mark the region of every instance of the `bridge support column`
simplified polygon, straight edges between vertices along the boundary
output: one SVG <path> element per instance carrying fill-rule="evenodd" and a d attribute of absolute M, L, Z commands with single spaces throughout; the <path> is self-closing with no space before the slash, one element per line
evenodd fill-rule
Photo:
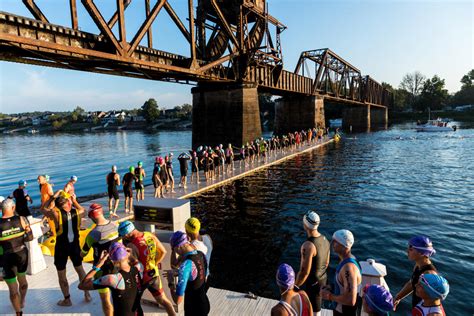
<path fill-rule="evenodd" d="M 361 106 L 350 106 L 346 107 L 343 111 L 343 120 L 342 122 L 344 130 L 356 132 L 366 132 L 370 131 L 371 123 L 371 109 L 370 105 L 363 105 Z"/>
<path fill-rule="evenodd" d="M 287 96 L 276 100 L 275 106 L 275 133 L 279 135 L 311 128 L 318 127 L 325 128 L 324 103 L 324 98 L 319 96 Z"/>
<path fill-rule="evenodd" d="M 262 135 L 260 119 L 258 93 L 255 85 L 241 84 L 239 85 L 213 86 L 199 86 L 192 89 L 193 99 L 193 121 L 192 144 L 193 148 L 202 145 L 213 145 L 231 143 L 235 146 L 239 146 Z"/>
<path fill-rule="evenodd" d="M 370 121 L 371 127 L 372 129 L 376 128 L 377 129 L 387 129 L 388 127 L 388 108 L 386 107 L 376 107 L 372 106 L 370 111 L 371 111 L 370 115 L 371 123 Z"/>

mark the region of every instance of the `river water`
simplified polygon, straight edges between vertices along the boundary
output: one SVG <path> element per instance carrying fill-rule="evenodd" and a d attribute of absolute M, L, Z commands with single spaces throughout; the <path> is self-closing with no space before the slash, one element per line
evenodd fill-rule
<path fill-rule="evenodd" d="M 302 215 L 309 209 L 316 210 L 321 218 L 320 230 L 329 238 L 335 230 L 343 228 L 351 230 L 355 236 L 354 254 L 360 259 L 374 258 L 387 266 L 387 281 L 394 295 L 408 279 L 414 266 L 406 258 L 407 240 L 415 234 L 425 234 L 431 237 L 437 250 L 434 261 L 439 270 L 450 281 L 451 291 L 444 305 L 448 315 L 472 315 L 474 290 L 469 281 L 474 267 L 474 203 L 474 126 L 456 124 L 462 128 L 454 133 L 415 133 L 410 125 L 398 125 L 387 131 L 348 135 L 342 141 L 300 156 L 208 192 L 192 199 L 193 214 L 202 219 L 202 224 L 213 237 L 215 245 L 211 267 L 211 286 L 242 292 L 250 291 L 263 296 L 277 298 L 277 290 L 274 280 L 276 268 L 282 261 L 291 264 L 296 270 L 299 266 L 299 247 L 305 238 L 302 226 Z M 122 172 L 131 164 L 142 159 L 149 174 L 154 156 L 172 151 L 176 154 L 187 149 L 191 142 L 191 132 L 163 132 L 152 134 L 137 132 L 10 136 L 0 137 L 0 195 L 8 195 L 21 177 L 31 180 L 30 193 L 37 201 L 38 191 L 35 179 L 38 174 L 48 173 L 59 189 L 71 174 L 80 177 L 75 189 L 79 196 L 104 191 L 104 178 L 111 164 L 117 164 Z M 407 299 L 396 314 L 404 315 L 409 311 Z M 336 257 L 331 257 L 331 274 L 336 264 Z"/>

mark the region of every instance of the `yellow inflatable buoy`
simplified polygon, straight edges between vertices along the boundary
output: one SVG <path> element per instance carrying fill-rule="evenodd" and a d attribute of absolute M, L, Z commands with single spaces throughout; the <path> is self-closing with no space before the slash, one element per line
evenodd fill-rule
<path fill-rule="evenodd" d="M 341 137 L 339 134 L 337 134 L 334 136 L 334 140 L 337 142 L 340 141 Z"/>
<path fill-rule="evenodd" d="M 46 246 L 42 244 L 40 244 L 40 247 L 42 251 L 43 255 L 52 256 L 50 249 Z"/>
<path fill-rule="evenodd" d="M 43 254 L 47 255 L 54 256 L 55 250 L 56 239 L 55 236 L 52 236 L 48 238 L 41 244 L 41 247 Z"/>
<path fill-rule="evenodd" d="M 85 229 L 81 229 L 79 232 L 79 239 L 81 250 L 85 243 L 85 240 L 90 231 L 96 226 L 94 225 L 93 225 L 89 228 Z M 83 259 L 84 262 L 93 262 L 93 249 L 91 248 L 88 253 Z"/>

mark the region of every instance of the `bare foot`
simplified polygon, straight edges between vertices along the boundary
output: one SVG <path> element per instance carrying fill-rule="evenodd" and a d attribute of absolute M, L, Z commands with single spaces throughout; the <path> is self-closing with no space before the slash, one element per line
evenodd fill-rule
<path fill-rule="evenodd" d="M 62 306 L 72 306 L 72 303 L 70 298 L 66 298 L 68 299 L 61 300 L 57 302 L 57 305 Z"/>
<path fill-rule="evenodd" d="M 90 295 L 89 291 L 85 291 L 84 294 L 84 298 L 86 302 L 88 302 L 92 301 L 91 295 Z"/>

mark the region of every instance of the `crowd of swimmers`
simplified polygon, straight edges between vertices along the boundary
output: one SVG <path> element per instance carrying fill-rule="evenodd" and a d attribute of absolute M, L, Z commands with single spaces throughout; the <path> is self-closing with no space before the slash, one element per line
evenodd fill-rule
<path fill-rule="evenodd" d="M 41 212 L 55 223 L 57 232 L 54 261 L 63 298 L 56 303 L 61 306 L 71 306 L 73 302 L 70 293 L 66 270 L 66 261 L 71 260 L 80 280 L 79 289 L 83 290 L 86 303 L 92 299 L 89 291 L 98 290 L 104 315 L 142 315 L 143 311 L 140 304 L 142 295 L 147 289 L 170 316 L 175 314 L 171 300 L 177 304 L 184 302 L 184 315 L 209 315 L 210 303 L 207 295 L 210 260 L 214 246 L 209 236 L 200 234 L 200 221 L 193 217 L 186 220 L 185 231 L 174 231 L 169 241 L 172 250 L 170 264 L 177 272 L 167 276 L 171 299 L 166 296 L 159 267 L 166 254 L 166 249 L 153 233 L 139 231 L 130 220 L 122 222 L 118 225 L 105 217 L 103 207 L 95 203 L 90 206 L 87 213 L 74 196 L 60 189 L 50 197 Z M 370 315 L 386 315 L 396 309 L 401 300 L 412 294 L 412 316 L 445 316 L 441 301 L 449 294 L 449 284 L 437 270 L 430 258 L 436 252 L 430 239 L 425 236 L 415 236 L 408 241 L 407 254 L 409 260 L 415 263 L 411 277 L 394 298 L 382 284 L 362 285 L 362 270 L 351 250 L 354 244 L 354 235 L 348 230 L 343 229 L 335 231 L 330 242 L 319 230 L 320 218 L 316 212 L 310 211 L 303 216 L 302 222 L 307 238 L 300 248 L 300 266 L 296 273 L 290 265 L 284 263 L 279 266 L 276 273 L 276 283 L 280 291 L 280 301 L 271 311 L 271 315 L 320 315 L 323 301 L 332 302 L 333 315 L 354 315 L 361 309 Z M 9 288 L 11 302 L 18 316 L 22 314 L 28 286 L 25 274 L 28 264 L 28 252 L 25 245 L 31 238 L 31 230 L 25 217 L 18 215 L 14 199 L 2 200 L 2 217 L 0 221 L 0 245 L 2 249 L 3 277 Z M 83 247 L 79 246 L 79 233 L 81 218 L 86 214 L 97 225 L 88 233 Z M 328 270 L 331 248 L 339 258 L 332 288 L 328 284 Z M 83 270 L 82 259 L 93 248 L 93 267 L 88 273 Z"/>

